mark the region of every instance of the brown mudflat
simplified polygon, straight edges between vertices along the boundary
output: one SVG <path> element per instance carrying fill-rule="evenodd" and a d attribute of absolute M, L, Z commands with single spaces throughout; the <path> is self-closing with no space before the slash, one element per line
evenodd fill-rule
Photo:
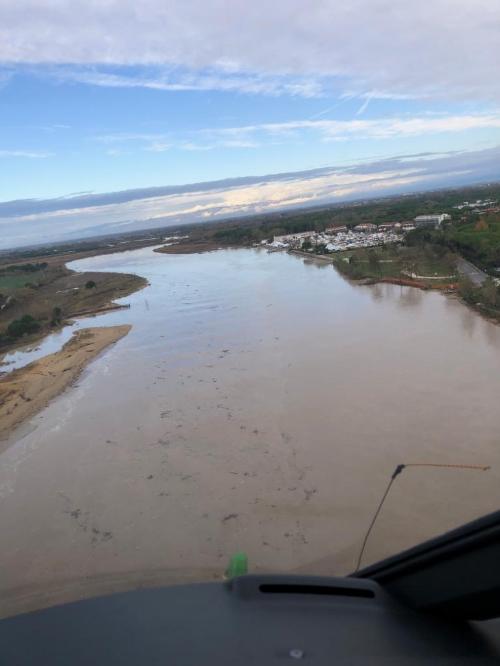
<path fill-rule="evenodd" d="M 77 331 L 60 351 L 49 355 L 11 373 L 0 381 L 0 440 L 7 438 L 13 430 L 25 420 L 37 413 L 47 405 L 49 401 L 66 389 L 78 376 L 87 364 L 108 346 L 116 342 L 128 333 L 132 326 L 122 324 L 121 326 L 89 328 Z"/>

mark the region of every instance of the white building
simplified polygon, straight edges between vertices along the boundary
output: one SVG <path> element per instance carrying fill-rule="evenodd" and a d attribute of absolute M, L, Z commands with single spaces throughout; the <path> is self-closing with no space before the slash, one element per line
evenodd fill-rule
<path fill-rule="evenodd" d="M 417 216 L 414 220 L 416 226 L 433 226 L 437 227 L 441 225 L 443 221 L 450 220 L 451 216 L 448 214 L 433 214 L 429 215 L 423 215 Z"/>
<path fill-rule="evenodd" d="M 360 224 L 359 224 L 354 227 L 354 231 L 357 232 L 372 233 L 377 231 L 377 225 L 370 223 L 362 223 Z"/>
<path fill-rule="evenodd" d="M 274 236 L 273 241 L 274 244 L 286 244 L 300 242 L 314 235 L 314 232 L 310 231 L 305 232 L 298 232 L 298 233 L 282 235 L 278 236 Z"/>
<path fill-rule="evenodd" d="M 341 226 L 337 226 L 329 227 L 325 228 L 324 233 L 328 235 L 334 235 L 338 233 L 346 233 L 348 230 L 347 226 L 343 225 Z"/>

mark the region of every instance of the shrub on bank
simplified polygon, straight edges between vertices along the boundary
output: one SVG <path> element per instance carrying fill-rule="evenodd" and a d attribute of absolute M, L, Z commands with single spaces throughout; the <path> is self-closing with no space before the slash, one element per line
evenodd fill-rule
<path fill-rule="evenodd" d="M 30 315 L 25 315 L 19 319 L 12 321 L 4 332 L 0 334 L 0 345 L 6 345 L 24 336 L 38 332 L 42 326 Z"/>
<path fill-rule="evenodd" d="M 34 333 L 40 330 L 40 324 L 32 316 L 27 314 L 20 318 L 11 322 L 7 328 L 7 336 L 13 339 L 19 338 L 25 335 Z"/>
<path fill-rule="evenodd" d="M 62 315 L 62 311 L 60 307 L 56 306 L 53 308 L 51 321 L 50 323 L 53 328 L 61 323 Z"/>
<path fill-rule="evenodd" d="M 489 309 L 496 310 L 500 310 L 500 288 L 490 276 L 480 287 L 476 286 L 467 278 L 465 277 L 460 280 L 458 287 L 458 291 L 461 297 L 467 302 L 473 305 L 482 305 Z"/>

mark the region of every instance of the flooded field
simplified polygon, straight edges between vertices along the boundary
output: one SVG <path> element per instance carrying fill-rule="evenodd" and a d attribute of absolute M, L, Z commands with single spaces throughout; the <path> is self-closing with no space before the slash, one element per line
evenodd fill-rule
<path fill-rule="evenodd" d="M 450 297 L 391 285 L 354 287 L 337 274 L 333 267 L 284 254 L 249 250 L 228 250 L 199 255 L 164 255 L 146 249 L 92 258 L 69 265 L 79 270 L 122 271 L 147 277 L 151 286 L 123 300 L 132 307 L 80 322 L 79 327 L 131 323 L 130 334 L 88 366 L 78 382 L 15 433 L 0 456 L 0 611 L 5 614 L 61 600 L 144 585 L 221 577 L 230 554 L 247 551 L 251 569 L 343 574 L 354 570 L 364 534 L 395 466 L 400 463 L 465 464 L 491 466 L 488 471 L 448 468 L 407 468 L 397 479 L 367 545 L 363 566 L 500 506 L 500 328 L 485 321 Z M 57 340 L 45 344 L 53 352 Z M 14 366 L 24 363 L 18 354 Z"/>

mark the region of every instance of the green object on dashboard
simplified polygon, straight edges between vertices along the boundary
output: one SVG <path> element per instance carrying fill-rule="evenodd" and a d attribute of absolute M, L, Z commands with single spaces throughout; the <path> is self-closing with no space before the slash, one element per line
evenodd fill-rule
<path fill-rule="evenodd" d="M 239 552 L 232 555 L 225 573 L 226 577 L 229 579 L 239 576 L 244 575 L 248 573 L 248 559 L 246 553 Z"/>

